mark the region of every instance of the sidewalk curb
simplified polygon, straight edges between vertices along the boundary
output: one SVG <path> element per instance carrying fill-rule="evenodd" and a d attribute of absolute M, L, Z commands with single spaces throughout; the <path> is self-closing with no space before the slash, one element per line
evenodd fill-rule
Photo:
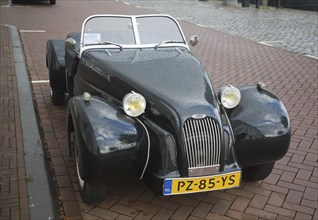
<path fill-rule="evenodd" d="M 32 93 L 28 78 L 23 49 L 21 45 L 20 37 L 16 26 L 6 25 L 10 30 L 12 41 L 13 58 L 14 62 L 17 81 L 19 104 L 21 115 L 21 122 L 24 151 L 24 159 L 26 171 L 28 196 L 30 219 L 58 219 L 57 202 L 51 189 L 49 179 L 47 172 L 47 164 L 45 161 L 45 156 L 36 118 Z"/>

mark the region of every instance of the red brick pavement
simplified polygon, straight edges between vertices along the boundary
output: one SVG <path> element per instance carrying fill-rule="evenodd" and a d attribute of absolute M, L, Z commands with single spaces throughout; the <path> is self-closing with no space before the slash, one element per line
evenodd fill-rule
<path fill-rule="evenodd" d="M 50 89 L 48 84 L 32 84 L 42 131 L 44 147 L 47 150 L 58 193 L 63 216 L 68 219 L 226 219 L 317 219 L 317 126 L 318 122 L 317 111 L 317 86 L 318 64 L 317 60 L 283 50 L 262 45 L 205 28 L 199 27 L 187 22 L 180 22 L 188 38 L 192 34 L 199 34 L 201 41 L 198 46 L 193 48 L 193 52 L 199 57 L 210 74 L 216 89 L 227 83 L 235 85 L 251 84 L 261 81 L 265 82 L 268 88 L 278 95 L 285 104 L 290 114 L 293 130 L 293 134 L 290 149 L 285 157 L 276 163 L 273 173 L 263 181 L 248 183 L 244 182 L 240 188 L 223 191 L 170 197 L 154 195 L 143 183 L 127 182 L 122 185 L 110 188 L 108 197 L 103 201 L 97 204 L 89 205 L 82 202 L 78 191 L 75 174 L 74 161 L 68 154 L 65 121 L 65 105 L 61 107 L 53 106 L 50 99 Z M 122 4 L 115 1 L 81 1 L 77 4 L 73 1 L 60 0 L 55 8 L 44 5 L 33 5 L 26 7 L 21 7 L 1 9 L 2 23 L 4 18 L 21 29 L 46 30 L 46 33 L 21 33 L 22 39 L 31 80 L 38 80 L 48 79 L 48 74 L 45 65 L 45 43 L 48 38 L 64 38 L 68 32 L 78 30 L 81 22 L 87 15 L 98 13 L 148 13 L 146 11 Z M 4 15 L 10 11 L 10 18 Z M 70 16 L 69 12 L 76 12 Z"/>
<path fill-rule="evenodd" d="M 22 136 L 18 95 L 17 84 L 13 59 L 12 52 L 11 37 L 9 28 L 0 24 L 0 108 L 0 173 L 0 219 L 29 219 L 27 187 L 26 183 L 28 179 L 25 170 L 23 150 Z"/>

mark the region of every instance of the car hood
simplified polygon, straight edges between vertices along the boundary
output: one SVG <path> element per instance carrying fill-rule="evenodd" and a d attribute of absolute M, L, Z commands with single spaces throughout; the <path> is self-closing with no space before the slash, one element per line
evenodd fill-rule
<path fill-rule="evenodd" d="M 196 114 L 217 116 L 217 102 L 210 81 L 206 72 L 199 61 L 187 50 L 183 48 L 163 48 L 153 49 L 148 49 L 136 50 L 130 49 L 102 51 L 88 51 L 86 56 L 93 66 L 98 67 L 100 74 L 105 74 L 112 91 L 117 91 L 116 97 L 121 98 L 126 94 L 132 90 L 141 94 L 147 99 L 147 110 L 151 111 L 154 115 L 161 114 L 168 118 L 172 118 L 172 114 L 177 114 L 178 117 L 188 118 Z"/>

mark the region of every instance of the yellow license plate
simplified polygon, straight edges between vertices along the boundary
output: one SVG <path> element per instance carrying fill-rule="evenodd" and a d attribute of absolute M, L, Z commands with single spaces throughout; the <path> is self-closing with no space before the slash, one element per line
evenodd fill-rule
<path fill-rule="evenodd" d="M 235 172 L 227 173 L 218 175 L 206 176 L 202 177 L 178 178 L 170 178 L 164 180 L 163 191 L 163 195 L 168 195 L 183 194 L 200 192 L 209 191 L 220 190 L 232 188 L 240 186 L 241 176 L 241 171 L 237 171 Z"/>

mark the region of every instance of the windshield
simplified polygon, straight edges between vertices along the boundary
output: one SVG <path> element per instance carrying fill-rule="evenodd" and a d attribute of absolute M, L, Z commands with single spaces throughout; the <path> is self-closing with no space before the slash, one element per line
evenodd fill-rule
<path fill-rule="evenodd" d="M 137 18 L 137 26 L 140 38 L 140 43 L 143 44 L 156 44 L 161 42 L 170 41 L 183 42 L 183 38 L 182 33 L 181 35 L 178 25 L 171 18 L 167 17 L 144 17 L 140 18 Z"/>
<path fill-rule="evenodd" d="M 134 33 L 132 26 L 132 22 L 130 18 L 118 17 L 95 17 L 88 20 L 86 23 L 84 30 L 84 35 L 83 44 L 87 45 L 91 44 L 95 44 L 105 42 L 112 42 L 120 44 L 135 44 L 135 40 Z"/>
<path fill-rule="evenodd" d="M 177 22 L 172 18 L 168 16 L 156 15 L 148 16 L 150 15 L 142 16 L 126 16 L 104 15 L 95 15 L 86 19 L 82 27 L 81 44 L 82 47 L 94 45 L 121 46 L 129 45 L 131 47 L 135 47 L 145 45 L 161 45 L 167 43 L 181 43 L 186 44 L 183 35 Z"/>

